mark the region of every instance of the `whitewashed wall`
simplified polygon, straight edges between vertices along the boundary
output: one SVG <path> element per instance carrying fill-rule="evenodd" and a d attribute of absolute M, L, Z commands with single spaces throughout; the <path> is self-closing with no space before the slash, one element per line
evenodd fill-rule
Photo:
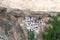
<path fill-rule="evenodd" d="M 35 11 L 43 11 L 41 10 L 46 11 L 60 11 L 60 0 L 0 0 L 0 6 L 2 6 L 2 5 L 6 7 L 16 8 L 21 9 L 25 10 L 23 9 L 29 9 Z"/>

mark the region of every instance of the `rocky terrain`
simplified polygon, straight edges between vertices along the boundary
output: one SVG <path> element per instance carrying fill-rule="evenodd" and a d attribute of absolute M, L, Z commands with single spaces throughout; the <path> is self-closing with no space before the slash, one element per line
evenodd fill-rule
<path fill-rule="evenodd" d="M 27 39 L 24 33 L 24 31 L 22 27 L 19 25 L 19 23 L 18 23 L 18 18 L 16 17 L 20 15 L 15 16 L 16 14 L 14 14 L 15 12 L 13 12 L 13 14 L 11 14 L 10 12 L 7 12 L 7 9 L 2 7 L 0 7 L 0 40 L 27 40 Z M 11 12 L 12 12 L 12 11 Z M 18 13 L 17 13 L 18 14 Z M 14 15 L 13 15 L 14 14 Z"/>
<path fill-rule="evenodd" d="M 30 15 L 35 16 L 38 20 L 39 17 L 43 18 L 48 17 L 46 16 L 53 14 L 51 15 L 55 15 L 57 13 L 55 12 L 45 12 L 35 11 L 37 12 L 26 10 L 22 10 L 9 8 L 0 7 L 0 40 L 28 40 L 28 32 L 26 26 L 27 25 L 24 25 L 23 21 L 22 23 L 22 18 L 24 20 L 26 16 Z M 40 34 L 41 28 L 39 32 L 39 33 L 36 39 L 36 40 L 40 40 Z"/>

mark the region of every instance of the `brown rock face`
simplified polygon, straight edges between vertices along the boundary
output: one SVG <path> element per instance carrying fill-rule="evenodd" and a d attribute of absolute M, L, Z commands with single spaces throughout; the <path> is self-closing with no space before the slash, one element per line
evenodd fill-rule
<path fill-rule="evenodd" d="M 26 40 L 27 38 L 25 37 L 24 31 L 21 26 L 19 25 L 19 23 L 17 22 L 18 21 L 17 17 L 20 15 L 15 16 L 16 13 L 11 11 L 10 12 L 7 12 L 7 9 L 5 8 L 0 7 L 0 40 Z M 14 14 L 15 13 L 15 14 Z M 18 13 L 17 14 L 18 14 Z M 14 15 L 13 14 L 14 14 Z"/>

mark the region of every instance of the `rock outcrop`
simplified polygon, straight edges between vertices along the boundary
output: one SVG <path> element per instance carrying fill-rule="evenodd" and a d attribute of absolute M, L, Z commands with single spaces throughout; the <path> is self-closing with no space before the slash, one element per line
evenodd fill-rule
<path fill-rule="evenodd" d="M 28 11 L 28 10 L 27 11 L 26 10 L 12 9 L 12 8 L 4 8 L 4 7 L 0 7 L 0 40 L 28 40 L 28 32 L 25 25 L 22 26 L 19 24 L 22 23 L 21 18 L 24 19 L 26 15 L 27 16 L 28 15 L 36 16 L 38 20 L 38 17 L 43 18 L 48 16 L 48 14 L 51 14 L 49 12 L 34 12 L 34 11 Z M 38 35 L 38 37 L 36 38 L 36 40 L 40 40 L 40 34 Z M 53 13 L 52 13 L 53 14 Z M 40 29 L 41 30 L 41 29 Z M 39 32 L 40 33 L 40 32 Z"/>
<path fill-rule="evenodd" d="M 21 26 L 19 25 L 19 23 L 18 23 L 18 18 L 17 17 L 19 17 L 18 11 L 16 15 L 16 11 L 15 12 L 14 11 L 7 12 L 7 9 L 6 8 L 0 7 L 0 40 L 27 40 L 27 39 L 24 33 L 24 31 Z M 11 12 L 13 12 L 11 13 Z M 15 14 L 14 14 L 15 13 Z M 18 14 L 18 15 L 17 14 Z M 17 16 L 16 16 L 17 15 Z"/>

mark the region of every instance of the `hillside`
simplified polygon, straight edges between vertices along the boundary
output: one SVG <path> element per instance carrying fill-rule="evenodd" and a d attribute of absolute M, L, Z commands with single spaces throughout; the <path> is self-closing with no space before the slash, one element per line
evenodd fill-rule
<path fill-rule="evenodd" d="M 40 22 L 40 18 L 44 20 L 44 18 L 47 18 L 48 17 L 48 15 L 55 15 L 56 14 L 56 12 L 43 12 L 43 11 L 28 11 L 28 10 L 13 9 L 13 8 L 4 8 L 4 7 L 0 7 L 0 40 L 28 40 L 28 31 L 27 31 L 28 29 L 26 27 L 28 27 L 28 25 L 27 24 L 25 24 L 28 21 L 24 22 L 25 21 L 25 17 L 31 16 L 30 17 L 33 17 L 34 18 L 35 17 L 37 21 L 39 19 Z M 40 39 L 40 32 L 43 31 L 44 27 L 42 29 L 40 29 L 41 28 L 41 24 L 39 23 L 39 26 L 37 27 L 40 30 L 38 31 L 38 35 L 36 31 L 34 31 L 36 33 L 35 36 L 36 36 L 36 40 L 39 40 Z M 34 26 L 35 24 L 32 27 L 36 28 Z M 34 22 L 35 20 L 32 19 Z M 44 21 L 41 22 L 44 23 Z M 39 17 L 41 17 L 39 18 Z M 33 22 L 32 22 L 33 23 Z M 37 24 L 38 25 L 38 24 Z M 42 24 L 43 25 L 43 24 Z M 37 38 L 38 37 L 38 38 Z"/>

